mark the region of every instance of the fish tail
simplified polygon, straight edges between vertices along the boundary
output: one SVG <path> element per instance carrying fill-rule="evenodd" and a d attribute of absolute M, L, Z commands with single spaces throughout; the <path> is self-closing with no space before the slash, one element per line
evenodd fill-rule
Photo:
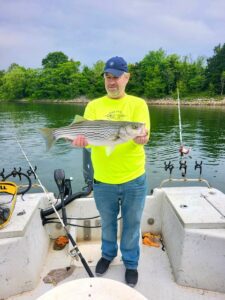
<path fill-rule="evenodd" d="M 42 128 L 40 129 L 39 129 L 41 133 L 44 138 L 46 143 L 46 147 L 47 151 L 51 148 L 55 141 L 55 139 L 53 133 L 54 129 L 52 128 Z"/>

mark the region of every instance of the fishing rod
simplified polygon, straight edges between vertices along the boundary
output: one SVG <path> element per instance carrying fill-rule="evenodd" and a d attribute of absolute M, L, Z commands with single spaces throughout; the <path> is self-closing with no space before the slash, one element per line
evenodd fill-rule
<path fill-rule="evenodd" d="M 62 203 L 62 209 L 64 207 L 63 217 L 64 219 L 63 221 L 55 207 L 53 202 L 49 195 L 47 190 L 42 183 L 37 174 L 26 154 L 22 146 L 17 137 L 16 135 L 15 137 L 16 141 L 19 146 L 21 151 L 30 167 L 33 173 L 34 173 L 39 184 L 46 196 L 48 201 L 52 207 L 64 230 L 73 247 L 73 248 L 70 252 L 71 256 L 74 257 L 79 257 L 83 265 L 89 276 L 90 277 L 94 277 L 94 275 L 92 272 L 85 259 L 82 255 L 75 241 L 72 236 L 69 232 L 64 222 L 65 220 L 66 222 L 66 215 L 65 208 L 63 205 L 65 203 Z M 62 192 L 63 174 L 57 173 L 55 175 L 55 179 L 57 180 L 57 184 Z"/>
<path fill-rule="evenodd" d="M 177 94 L 178 110 L 179 128 L 180 146 L 179 150 L 181 158 L 180 163 L 179 161 L 180 165 L 179 170 L 180 168 L 181 172 L 182 177 L 186 177 L 187 166 L 186 162 L 183 158 L 183 156 L 189 153 L 189 149 L 184 147 L 183 143 L 182 134 L 182 127 L 181 114 L 180 97 L 179 93 L 179 89 L 177 86 Z"/>
<path fill-rule="evenodd" d="M 211 189 L 211 186 L 207 180 L 201 177 L 202 173 L 202 160 L 199 164 L 196 160 L 194 169 L 196 170 L 199 169 L 200 175 L 199 173 L 199 178 L 188 178 L 186 177 L 187 167 L 187 163 L 185 159 L 184 161 L 184 155 L 188 154 L 191 148 L 188 148 L 184 147 L 182 135 L 182 129 L 181 112 L 180 97 L 179 93 L 179 89 L 177 86 L 177 98 L 178 108 L 179 128 L 179 132 L 180 146 L 179 150 L 181 158 L 179 162 L 180 166 L 179 165 L 179 170 L 181 170 L 181 174 L 183 178 L 175 179 L 177 178 L 172 178 L 172 172 L 174 168 L 174 165 L 173 165 L 170 160 L 169 163 L 164 162 L 164 167 L 165 171 L 169 170 L 169 178 L 161 181 L 160 186 L 158 187 L 162 188 L 165 183 L 172 182 L 202 182 L 206 184 L 209 189 Z"/>

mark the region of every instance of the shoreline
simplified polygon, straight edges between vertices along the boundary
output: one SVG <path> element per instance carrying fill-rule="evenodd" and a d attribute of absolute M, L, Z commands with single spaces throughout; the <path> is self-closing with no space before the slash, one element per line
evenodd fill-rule
<path fill-rule="evenodd" d="M 223 100 L 207 99 L 201 99 L 185 100 L 180 99 L 180 105 L 187 106 L 225 106 L 225 97 Z M 147 100 L 145 101 L 149 104 L 156 105 L 177 105 L 177 98 L 176 100 L 170 99 L 163 99 L 161 100 Z"/>
<path fill-rule="evenodd" d="M 90 100 L 84 97 L 79 98 L 66 100 L 57 99 L 51 100 L 50 99 L 34 100 L 25 99 L 17 100 L 0 101 L 0 102 L 5 103 L 21 102 L 24 103 L 30 102 L 31 103 L 49 103 L 58 104 L 56 103 L 63 104 L 81 104 L 85 105 L 91 101 L 91 100 Z M 184 99 L 180 99 L 180 105 L 187 106 L 225 106 L 225 97 L 221 100 L 217 100 L 214 98 L 208 98 L 210 99 L 202 98 L 204 99 L 199 98 L 197 99 L 188 100 Z M 144 99 L 148 105 L 166 105 L 170 106 L 177 105 L 177 99 Z"/>

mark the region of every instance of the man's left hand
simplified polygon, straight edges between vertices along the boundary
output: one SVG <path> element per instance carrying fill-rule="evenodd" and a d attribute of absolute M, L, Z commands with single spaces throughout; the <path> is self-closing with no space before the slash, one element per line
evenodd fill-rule
<path fill-rule="evenodd" d="M 148 134 L 148 132 L 146 128 L 145 131 L 145 135 L 141 136 L 137 136 L 137 137 L 133 139 L 135 143 L 143 145 L 147 143 L 149 139 Z"/>

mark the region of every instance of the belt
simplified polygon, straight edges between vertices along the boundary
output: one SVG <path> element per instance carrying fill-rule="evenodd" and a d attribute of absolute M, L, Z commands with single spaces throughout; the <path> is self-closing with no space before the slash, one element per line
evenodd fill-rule
<path fill-rule="evenodd" d="M 95 179 L 92 181 L 96 184 L 102 183 L 102 182 Z"/>

